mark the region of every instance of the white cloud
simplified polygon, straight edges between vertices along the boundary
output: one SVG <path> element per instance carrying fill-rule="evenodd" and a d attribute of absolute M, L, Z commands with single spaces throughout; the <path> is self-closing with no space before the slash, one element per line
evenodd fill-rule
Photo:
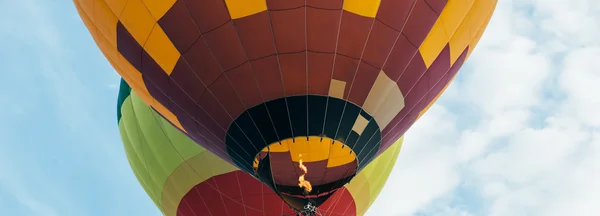
<path fill-rule="evenodd" d="M 600 97 L 598 97 L 598 83 L 600 83 L 600 56 L 600 46 L 591 47 L 576 49 L 567 54 L 564 61 L 564 69 L 560 76 L 560 80 L 559 84 L 568 96 L 566 103 L 564 104 L 565 112 L 571 113 L 581 120 L 585 123 L 595 127 L 600 126 L 600 117 L 597 113 L 600 106 Z"/>
<path fill-rule="evenodd" d="M 466 68 L 434 107 L 406 133 L 404 148 L 395 168 L 382 193 L 367 215 L 485 215 L 502 216 L 539 215 L 547 216 L 562 215 L 593 216 L 600 212 L 600 167 L 598 161 L 600 154 L 600 113 L 600 42 L 600 2 L 596 0 L 510 0 L 500 2 L 483 38 L 467 63 Z M 478 114 L 476 119 L 468 118 L 461 109 Z"/>
<path fill-rule="evenodd" d="M 456 169 L 456 163 L 447 163 L 456 161 L 456 157 L 454 147 L 454 143 L 457 139 L 457 130 L 455 126 L 452 122 L 457 121 L 444 108 L 434 104 L 430 109 L 429 114 L 425 116 L 411 129 L 412 133 L 429 134 L 426 136 L 406 136 L 404 143 L 409 145 L 404 145 L 392 174 L 389 178 L 384 190 L 380 194 L 381 198 L 376 201 L 369 211 L 373 215 L 387 215 L 391 212 L 404 215 L 414 212 L 425 206 L 430 202 L 432 197 L 437 197 L 449 192 L 459 184 L 459 174 Z M 444 143 L 438 143 L 437 139 L 444 140 Z M 432 131 L 431 128 L 437 128 Z M 410 143 L 419 143 L 414 145 Z"/>

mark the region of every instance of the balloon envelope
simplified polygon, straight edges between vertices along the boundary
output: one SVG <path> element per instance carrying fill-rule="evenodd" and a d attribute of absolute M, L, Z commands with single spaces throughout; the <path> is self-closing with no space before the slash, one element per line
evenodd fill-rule
<path fill-rule="evenodd" d="M 74 0 L 82 18 L 101 50 L 119 73 L 140 96 L 142 100 L 198 144 L 265 183 L 295 209 L 300 210 L 309 203 L 319 206 L 403 135 L 437 98 L 451 81 L 479 40 L 495 8 L 497 0 L 271 0 Z M 299 179 L 305 173 L 299 167 L 301 161 L 308 171 L 305 178 L 313 186 L 311 191 L 298 187 Z"/>
<path fill-rule="evenodd" d="M 142 101 L 128 86 L 125 82 L 121 82 L 117 113 L 119 128 L 130 165 L 140 183 L 161 211 L 168 216 L 231 215 L 281 215 L 294 213 L 277 194 L 261 182 L 198 145 L 164 119 Z M 360 172 L 356 176 L 353 181 L 343 187 L 321 206 L 320 211 L 328 215 L 363 215 L 382 189 L 398 156 L 402 142 L 401 138 Z"/>

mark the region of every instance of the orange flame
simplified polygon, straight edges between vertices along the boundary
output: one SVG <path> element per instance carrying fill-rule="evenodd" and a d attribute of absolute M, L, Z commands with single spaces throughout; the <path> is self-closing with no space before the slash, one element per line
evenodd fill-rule
<path fill-rule="evenodd" d="M 302 154 L 299 154 L 300 159 L 299 160 L 299 168 L 303 170 L 305 172 L 299 178 L 299 187 L 304 188 L 306 192 L 311 192 L 312 190 L 312 186 L 310 182 L 304 179 L 304 178 L 307 173 L 307 167 L 303 165 Z"/>

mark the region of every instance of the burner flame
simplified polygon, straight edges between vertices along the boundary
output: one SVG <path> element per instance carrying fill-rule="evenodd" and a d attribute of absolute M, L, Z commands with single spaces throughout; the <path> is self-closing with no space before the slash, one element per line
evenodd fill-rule
<path fill-rule="evenodd" d="M 304 165 L 303 164 L 302 154 L 299 154 L 299 168 L 303 170 L 305 172 L 300 176 L 299 177 L 299 184 L 298 184 L 300 188 L 304 188 L 305 192 L 309 193 L 310 192 L 312 191 L 312 186 L 310 182 L 304 179 L 304 178 L 308 171 L 307 172 L 307 167 Z"/>

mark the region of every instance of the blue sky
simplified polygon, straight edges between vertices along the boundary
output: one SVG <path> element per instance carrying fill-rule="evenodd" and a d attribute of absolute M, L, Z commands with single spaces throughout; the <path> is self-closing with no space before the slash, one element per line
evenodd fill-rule
<path fill-rule="evenodd" d="M 15 1 L 0 1 L 0 66 L 2 71 L 0 78 L 0 174 L 0 204 L 1 214 L 18 216 L 93 215 L 103 216 L 112 215 L 160 215 L 156 208 L 139 185 L 130 169 L 123 150 L 116 123 L 116 98 L 119 78 L 96 46 L 80 19 L 72 1 L 19 0 Z"/>
<path fill-rule="evenodd" d="M 598 161 L 600 139 L 600 99 L 594 93 L 600 91 L 600 44 L 600 2 L 596 0 L 501 0 L 485 35 L 458 77 L 440 100 L 406 135 L 405 144 L 395 168 L 383 191 L 367 215 L 448 215 L 452 216 L 489 215 L 495 216 L 542 215 L 595 215 L 600 209 L 596 204 L 600 197 L 600 165 Z M 29 216 L 95 216 L 160 215 L 131 172 L 120 140 L 116 123 L 116 97 L 119 77 L 105 59 L 80 20 L 72 1 L 26 0 L 0 0 L 0 131 L 0 207 L 2 215 Z"/>

